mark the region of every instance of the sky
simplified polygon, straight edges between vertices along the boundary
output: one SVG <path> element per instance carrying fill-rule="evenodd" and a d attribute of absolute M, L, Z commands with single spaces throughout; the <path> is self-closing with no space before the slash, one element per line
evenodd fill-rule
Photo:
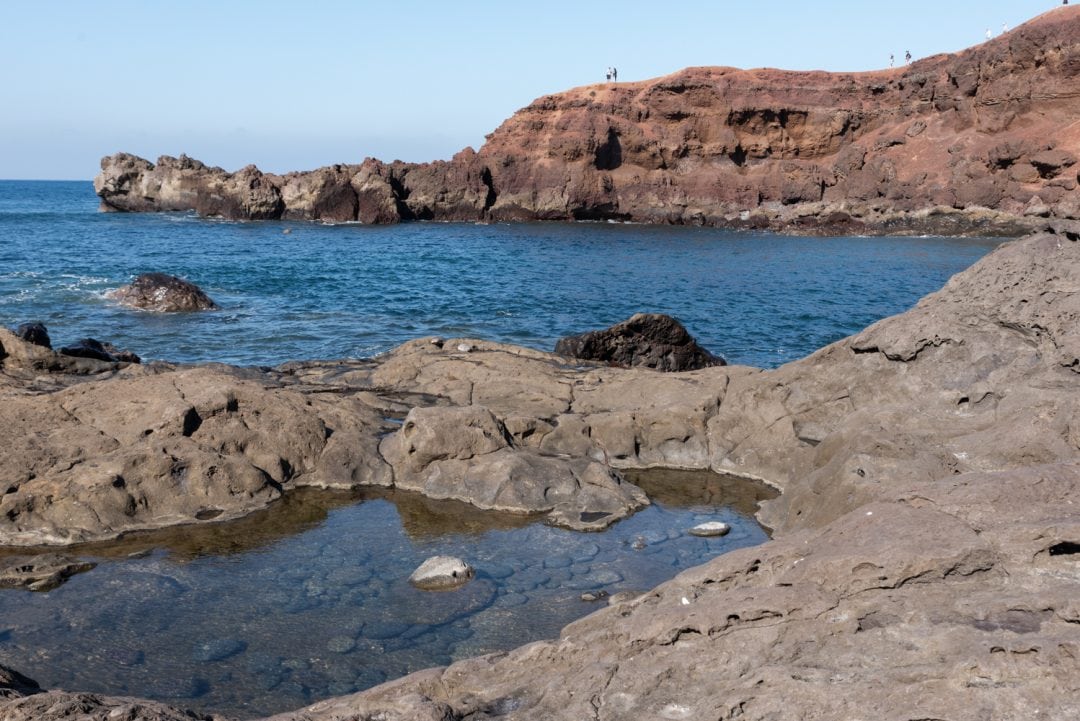
<path fill-rule="evenodd" d="M 468 145 L 477 149 L 502 121 L 539 96 L 603 80 L 606 67 L 616 66 L 620 81 L 649 79 L 698 65 L 860 71 L 888 67 L 889 54 L 922 56 L 960 50 L 984 41 L 987 28 L 996 34 L 1061 4 L 1053 0 L 906 0 L 732 1 L 547 0 L 542 3 L 498 1 L 214 0 L 1 0 L 0 5 L 0 179 L 91 179 L 102 157 L 123 150 L 151 159 L 183 153 L 231 171 L 253 162 L 265 171 L 283 172 L 372 157 L 420 162 L 447 158 Z"/>

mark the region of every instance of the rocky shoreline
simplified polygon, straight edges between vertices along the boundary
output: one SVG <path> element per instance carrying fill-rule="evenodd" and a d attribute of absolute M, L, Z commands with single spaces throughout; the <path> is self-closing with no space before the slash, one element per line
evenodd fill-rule
<path fill-rule="evenodd" d="M 577 220 L 699 225 L 805 234 L 1021 235 L 1038 228 L 1045 218 L 1080 218 L 1077 170 L 1080 136 L 1075 130 L 1077 69 L 1080 64 L 1080 7 L 1053 10 L 989 42 L 955 54 L 936 55 L 900 68 L 862 73 L 789 72 L 770 69 L 691 68 L 655 80 L 587 86 L 540 98 L 505 121 L 477 152 L 468 147 L 449 160 L 418 164 L 371 159 L 278 176 L 249 166 L 232 174 L 187 157 L 160 157 L 156 164 L 124 152 L 105 158 L 94 185 L 105 210 L 139 212 L 181 211 L 242 220 L 272 219 L 380 223 L 420 220 L 479 222 Z"/>
<path fill-rule="evenodd" d="M 619 602 L 568 627 L 559 639 L 415 674 L 364 692 L 275 717 L 275 721 L 357 718 L 415 719 L 512 718 L 1020 718 L 1071 719 L 1080 711 L 1080 515 L 1074 505 L 1080 485 L 1080 332 L 1080 228 L 1059 221 L 1038 234 L 1003 245 L 909 311 L 774 371 L 724 365 L 680 373 L 612 367 L 479 340 L 416 340 L 371 361 L 294 362 L 272 370 L 125 364 L 61 356 L 0 332 L 0 451 L 6 491 L 0 498 L 0 542 L 9 546 L 63 545 L 116 536 L 130 529 L 217 522 L 248 513 L 299 487 L 399 486 L 492 509 L 547 511 L 553 522 L 580 528 L 609 523 L 647 500 L 618 470 L 651 467 L 706 468 L 769 480 L 784 492 L 763 505 L 759 518 L 775 530 L 775 541 L 717 558 L 634 600 Z M 135 700 L 35 690 L 22 682 L 1 687 L 0 716 L 6 719 L 110 718 L 183 719 L 182 712 Z"/>

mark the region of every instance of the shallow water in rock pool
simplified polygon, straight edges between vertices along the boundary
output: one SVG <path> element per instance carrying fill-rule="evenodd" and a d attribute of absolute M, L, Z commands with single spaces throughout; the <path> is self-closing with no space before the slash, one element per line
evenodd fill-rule
<path fill-rule="evenodd" d="M 77 550 L 77 556 L 98 561 L 98 566 L 48 593 L 0 591 L 0 659 L 48 687 L 144 697 L 244 718 L 290 710 L 326 697 L 354 692 L 409 672 L 558 635 L 561 627 L 607 603 L 582 601 L 583 592 L 644 591 L 724 552 L 763 542 L 768 536 L 752 517 L 759 501 L 776 494 L 761 484 L 703 472 L 653 471 L 626 473 L 648 493 L 654 504 L 602 533 L 580 533 L 552 527 L 535 519 L 478 511 L 459 503 L 433 501 L 413 494 L 379 491 L 351 494 L 300 491 L 270 509 L 236 522 L 186 527 Z M 458 555 L 478 569 L 476 579 L 452 592 L 424 592 L 411 587 L 406 578 L 426 557 L 438 554 Z M 711 519 L 727 522 L 733 530 L 724 537 L 704 538 L 687 534 L 692 526 Z"/>

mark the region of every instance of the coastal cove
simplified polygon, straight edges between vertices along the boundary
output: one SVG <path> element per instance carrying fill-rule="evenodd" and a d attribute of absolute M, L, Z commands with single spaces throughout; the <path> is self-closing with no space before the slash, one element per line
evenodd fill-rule
<path fill-rule="evenodd" d="M 320 34 L 319 62 L 275 66 L 290 99 L 205 83 L 220 68 L 248 69 L 305 39 L 294 8 L 104 8 L 45 16 L 13 34 L 15 159 L 38 131 L 68 163 L 98 125 L 110 135 L 93 182 L 0 180 L 0 721 L 1078 721 L 1080 702 L 1080 6 L 1063 2 L 1021 24 L 1014 0 L 967 8 L 804 5 L 772 14 L 772 24 L 718 45 L 707 22 L 704 42 L 672 11 L 667 38 L 693 54 L 660 77 L 637 79 L 629 61 L 665 62 L 655 6 L 617 7 L 602 24 L 546 7 L 547 34 L 527 7 L 488 8 L 461 26 L 397 5 L 411 46 L 397 71 L 433 50 L 440 64 L 515 40 L 499 65 L 519 78 L 471 85 L 487 102 L 546 91 L 471 146 L 428 162 L 380 159 L 362 118 L 408 130 L 402 103 L 381 101 L 362 61 L 432 110 L 412 118 L 430 141 L 469 103 L 463 83 L 424 72 L 423 92 L 388 74 L 378 40 L 402 44 L 398 33 L 326 47 L 323 14 L 309 13 Z M 817 49 L 870 49 L 855 71 L 784 70 L 784 22 Z M 613 56 L 607 80 L 552 92 L 553 59 L 588 66 L 644 28 L 653 37 Z M 77 69 L 88 49 L 117 43 L 137 62 L 118 96 L 101 92 L 99 63 Z M 306 170 L 269 161 L 331 142 L 336 121 L 349 126 L 347 147 Z M 594 36 L 565 58 L 526 49 L 574 30 Z M 948 54 L 924 47 L 949 15 L 962 25 L 946 48 L 985 41 Z M 59 92 L 79 69 L 95 75 L 43 116 L 37 100 Z M 741 43 L 776 59 L 730 67 Z M 531 18 L 507 33 L 483 29 L 505 13 Z M 60 177 L 37 152 L 24 177 Z M 258 134 L 263 120 L 297 136 L 284 144 Z M 336 88 L 312 104 L 302 98 L 325 80 Z M 233 161 L 249 140 L 269 153 Z M 376 8 L 347 8 L 369 28 Z M 229 160 L 206 149 L 231 138 Z M 45 58 L 62 74 L 37 77 Z M 463 22 L 474 9 L 441 8 Z M 365 92 L 340 95 L 343 80 Z"/>
<path fill-rule="evenodd" d="M 190 214 L 102 214 L 90 183 L 0 181 L 0 316 L 6 326 L 37 319 L 47 324 L 59 345 L 89 336 L 127 347 L 147 359 L 271 366 L 294 359 L 369 357 L 421 336 L 476 337 L 550 351 L 561 336 L 610 325 L 640 311 L 665 312 L 678 317 L 703 346 L 735 363 L 770 368 L 802 356 L 910 306 L 1000 243 L 996 238 L 795 237 L 712 229 L 599 223 L 491 224 L 412 223 L 394 226 L 328 225 L 310 222 L 230 222 L 200 219 Z M 168 315 L 132 312 L 103 297 L 138 274 L 152 270 L 176 274 L 197 283 L 223 307 L 217 312 Z"/>

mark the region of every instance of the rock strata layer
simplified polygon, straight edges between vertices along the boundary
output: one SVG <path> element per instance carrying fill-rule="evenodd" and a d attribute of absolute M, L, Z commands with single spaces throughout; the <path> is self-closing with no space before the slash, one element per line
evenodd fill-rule
<path fill-rule="evenodd" d="M 298 486 L 412 483 L 463 498 L 531 497 L 528 474 L 490 474 L 508 453 L 524 464 L 556 458 L 580 483 L 577 511 L 610 501 L 615 474 L 593 487 L 581 463 L 604 470 L 658 466 L 706 468 L 767 479 L 784 491 L 759 514 L 776 540 L 719 557 L 641 596 L 622 599 L 565 629 L 558 639 L 418 673 L 369 690 L 275 717 L 275 721 L 328 721 L 348 718 L 421 719 L 739 718 L 744 720 L 830 718 L 930 719 L 1041 718 L 1063 721 L 1080 716 L 1080 315 L 1080 236 L 1075 225 L 1056 223 L 1045 232 L 1003 245 L 911 310 L 771 372 L 729 365 L 670 375 L 637 368 L 568 367 L 559 356 L 477 340 L 413 341 L 373 361 L 291 363 L 273 371 L 124 365 L 60 357 L 0 330 L 0 470 L 0 537 L 5 545 L 69 544 L 134 528 L 239 516 Z M 90 718 L 106 718 L 122 699 L 50 692 L 48 706 L 37 693 L 0 702 L 0 718 L 61 719 L 58 703 L 78 704 Z M 447 485 L 433 484 L 432 464 L 447 464 Z M 458 438 L 439 429 L 465 428 Z"/>
<path fill-rule="evenodd" d="M 447 161 L 419 164 L 373 160 L 278 176 L 250 166 L 232 174 L 186 157 L 161 157 L 156 164 L 124 153 L 105 158 L 94 185 L 106 210 L 135 211 L 194 210 L 202 215 L 241 219 L 277 218 L 388 223 L 406 220 L 506 221 L 523 220 L 619 220 L 826 233 L 1020 234 L 1044 217 L 1080 218 L 1078 183 L 1080 136 L 1073 121 L 1080 110 L 1080 7 L 1061 7 L 989 42 L 956 54 L 935 55 L 900 68 L 862 73 L 795 72 L 714 67 L 691 68 L 651 81 L 591 85 L 539 98 L 503 123 L 477 152 L 468 147 Z"/>

